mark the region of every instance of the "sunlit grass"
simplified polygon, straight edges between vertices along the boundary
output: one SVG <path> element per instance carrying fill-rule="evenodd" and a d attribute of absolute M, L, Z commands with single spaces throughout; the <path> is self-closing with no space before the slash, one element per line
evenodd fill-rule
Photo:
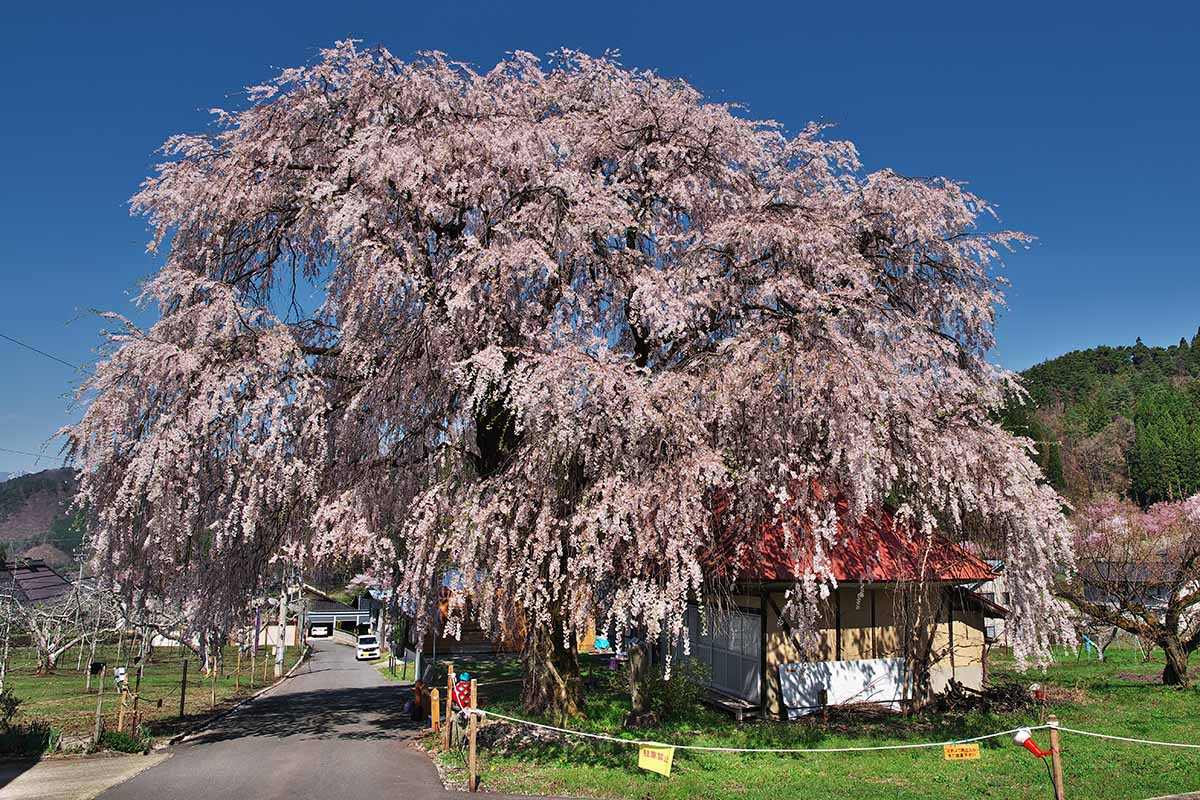
<path fill-rule="evenodd" d="M 481 777 L 491 791 L 620 798 L 727 798 L 836 797 L 899 800 L 990 798 L 1020 799 L 1053 797 L 1044 765 L 1005 738 L 985 741 L 979 761 L 946 762 L 940 749 L 851 754 L 749 755 L 677 751 L 672 776 L 665 778 L 637 769 L 635 748 L 574 738 L 563 743 L 531 745 L 509 754 L 481 753 Z M 1040 722 L 1043 713 L 1055 712 L 1065 726 L 1135 737 L 1200 743 L 1200 691 L 1165 688 L 1156 683 L 1164 663 L 1160 652 L 1145 662 L 1135 650 L 1114 646 L 1103 664 L 1065 651 L 1047 672 L 1017 673 L 1008 652 L 995 653 L 990 663 L 993 681 L 1041 682 L 1052 688 L 1049 708 L 1014 714 L 977 712 L 854 723 L 776 722 L 734 723 L 729 716 L 701 706 L 651 729 L 624 731 L 621 726 L 629 700 L 610 679 L 604 658 L 585 662 L 584 675 L 590 686 L 583 716 L 572 724 L 578 729 L 670 743 L 719 746 L 820 748 L 924 742 L 963 738 Z M 1062 743 L 1067 796 L 1103 800 L 1127 800 L 1200 789 L 1200 751 L 1139 747 L 1064 734 Z M 519 662 L 511 660 L 458 660 L 454 669 L 472 672 L 480 681 L 481 706 L 522 718 L 518 683 L 488 686 L 488 682 L 519 677 Z M 440 756 L 457 776 L 463 773 L 460 753 Z M 1048 748 L 1045 731 L 1034 738 Z"/>
<path fill-rule="evenodd" d="M 138 707 L 142 722 L 157 736 L 170 735 L 274 681 L 274 661 L 271 648 L 261 648 L 255 661 L 256 673 L 251 680 L 249 656 L 243 656 L 240 682 L 237 667 L 237 647 L 229 646 L 224 649 L 224 667 L 215 680 L 216 704 L 212 703 L 213 681 L 205 675 L 195 654 L 183 648 L 156 648 L 143 670 Z M 76 671 L 77 655 L 75 651 L 63 656 L 55 674 L 37 675 L 34 652 L 28 648 L 12 648 L 5 683 L 22 702 L 15 723 L 44 722 L 68 735 L 88 733 L 93 730 L 99 680 L 93 676 L 89 690 L 85 671 Z M 119 660 L 116 641 L 99 647 L 94 659 L 106 663 L 102 712 L 106 729 L 115 730 L 119 715 L 120 697 L 113 684 L 113 669 L 126 664 L 127 656 L 123 649 Z M 183 720 L 179 719 L 180 690 L 184 659 L 189 661 Z M 290 668 L 300 656 L 301 648 L 289 647 L 285 655 L 285 669 Z M 135 666 L 130 659 L 128 666 L 129 686 L 135 686 Z M 132 722 L 133 704 L 130 696 L 126 711 L 127 727 Z M 82 667 L 86 670 L 87 653 Z"/>

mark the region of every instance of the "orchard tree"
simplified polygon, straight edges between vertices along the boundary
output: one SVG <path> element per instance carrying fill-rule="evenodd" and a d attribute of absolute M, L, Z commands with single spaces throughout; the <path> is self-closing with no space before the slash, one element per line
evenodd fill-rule
<path fill-rule="evenodd" d="M 1095 623 L 1120 629 L 1164 650 L 1166 662 L 1162 676 L 1164 685 L 1189 686 L 1188 663 L 1191 653 L 1200 647 L 1200 494 L 1183 501 L 1158 503 L 1144 511 L 1134 504 L 1111 497 L 1098 500 L 1080 514 L 1077 521 L 1079 572 L 1060 583 L 1058 592 Z"/>
<path fill-rule="evenodd" d="M 1040 483 L 1028 447 L 992 421 L 1013 377 L 986 361 L 1001 291 L 997 258 L 1028 237 L 995 228 L 988 204 L 952 180 L 863 171 L 853 144 L 828 138 L 816 124 L 793 133 L 703 96 L 684 82 L 568 50 L 543 60 L 518 52 L 484 73 L 431 52 L 411 61 L 341 41 L 316 61 L 250 90 L 244 108 L 216 113 L 212 131 L 171 137 L 162 163 L 133 199 L 133 210 L 148 217 L 161 264 L 141 296 L 159 315 L 147 330 L 122 321 L 81 395 L 87 411 L 68 436 L 103 563 L 213 604 L 231 603 L 279 558 L 353 557 L 394 578 L 402 607 L 428 628 L 443 574 L 452 570 L 476 620 L 488 629 L 520 622 L 526 637 L 526 705 L 564 718 L 576 712 L 581 693 L 575 642 L 594 619 L 617 636 L 631 628 L 650 640 L 682 631 L 684 603 L 702 590 L 702 553 L 714 542 L 713 502 L 720 495 L 750 532 L 785 502 L 802 511 L 787 540 L 817 551 L 788 608 L 799 624 L 814 620 L 833 582 L 825 554 L 862 519 L 890 503 L 919 536 L 942 527 L 984 538 L 1005 558 L 1013 591 L 1011 628 L 1019 659 L 1041 661 L 1067 619 L 1050 591 L 1054 569 L 1071 561 L 1071 543 L 1055 492 Z"/>
<path fill-rule="evenodd" d="M 41 674 L 50 674 L 56 670 L 63 655 L 84 643 L 120 631 L 124 623 L 114 596 L 109 592 L 97 586 L 88 591 L 78 584 L 71 591 L 53 599 L 23 602 L 15 597 L 12 602 L 13 625 L 28 636 L 37 656 L 37 671 Z"/>

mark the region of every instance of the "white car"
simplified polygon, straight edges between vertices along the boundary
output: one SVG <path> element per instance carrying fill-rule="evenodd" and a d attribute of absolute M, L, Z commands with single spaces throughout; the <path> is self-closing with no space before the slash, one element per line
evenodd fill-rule
<path fill-rule="evenodd" d="M 361 635 L 357 637 L 356 646 L 356 660 L 371 660 L 380 658 L 380 648 L 378 638 L 374 635 Z"/>

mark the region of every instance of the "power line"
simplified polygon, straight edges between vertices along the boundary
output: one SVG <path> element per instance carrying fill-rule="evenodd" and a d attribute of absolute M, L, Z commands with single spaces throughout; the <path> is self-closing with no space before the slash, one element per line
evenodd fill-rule
<path fill-rule="evenodd" d="M 82 368 L 72 363 L 37 348 L 24 342 L 2 333 L 0 333 L 0 337 L 43 356 L 77 370 L 81 370 Z"/>
<path fill-rule="evenodd" d="M 42 458 L 55 460 L 65 462 L 66 458 L 61 456 L 57 456 L 46 454 L 40 454 L 19 450 L 2 447 L 0 447 L 0 452 L 29 456 L 40 459 Z"/>

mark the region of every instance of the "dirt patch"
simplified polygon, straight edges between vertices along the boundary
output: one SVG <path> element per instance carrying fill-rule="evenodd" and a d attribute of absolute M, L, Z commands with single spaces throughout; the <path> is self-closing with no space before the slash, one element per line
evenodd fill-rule
<path fill-rule="evenodd" d="M 1118 673 L 1115 677 L 1120 680 L 1138 683 L 1159 683 L 1161 679 L 1160 675 L 1140 673 Z"/>
<path fill-rule="evenodd" d="M 1074 687 L 1051 685 L 1045 686 L 1047 703 L 1051 705 L 1068 704 L 1082 705 L 1086 704 L 1090 701 L 1089 697 L 1085 691 L 1078 687 Z"/>

